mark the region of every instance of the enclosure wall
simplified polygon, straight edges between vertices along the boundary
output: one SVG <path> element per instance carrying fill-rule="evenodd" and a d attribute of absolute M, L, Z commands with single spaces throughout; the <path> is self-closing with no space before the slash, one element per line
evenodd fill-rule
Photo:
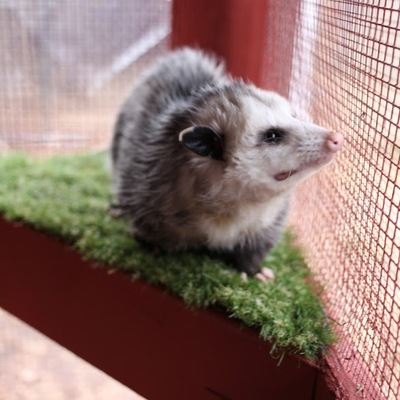
<path fill-rule="evenodd" d="M 344 134 L 346 142 L 338 161 L 304 184 L 298 192 L 294 207 L 293 222 L 300 239 L 307 252 L 308 261 L 317 279 L 325 289 L 323 293 L 328 313 L 338 333 L 339 342 L 329 353 L 330 366 L 343 385 L 350 381 L 350 394 L 360 398 L 377 399 L 381 397 L 394 400 L 400 397 L 400 335 L 399 331 L 400 309 L 400 276 L 399 272 L 400 238 L 399 206 L 400 202 L 400 142 L 399 119 L 400 92 L 399 85 L 400 39 L 399 27 L 400 5 L 399 1 L 352 1 L 304 0 L 298 10 L 290 96 L 302 116 Z"/>

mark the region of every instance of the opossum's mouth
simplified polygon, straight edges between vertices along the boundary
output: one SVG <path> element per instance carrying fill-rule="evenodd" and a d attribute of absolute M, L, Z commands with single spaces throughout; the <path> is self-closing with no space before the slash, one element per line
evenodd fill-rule
<path fill-rule="evenodd" d="M 274 176 L 275 180 L 279 181 L 283 181 L 287 179 L 300 172 L 311 169 L 311 170 L 315 170 L 329 163 L 333 159 L 334 155 L 333 153 L 329 153 L 324 155 L 324 156 L 317 159 L 313 160 L 306 164 L 301 165 L 296 169 L 281 172 L 275 175 Z"/>
<path fill-rule="evenodd" d="M 297 170 L 291 170 L 289 171 L 285 171 L 277 174 L 273 177 L 278 181 L 282 181 L 287 179 L 292 176 L 299 171 Z"/>

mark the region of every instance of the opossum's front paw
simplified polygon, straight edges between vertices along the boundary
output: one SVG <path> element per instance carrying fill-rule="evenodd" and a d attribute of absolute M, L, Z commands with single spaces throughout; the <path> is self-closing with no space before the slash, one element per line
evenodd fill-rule
<path fill-rule="evenodd" d="M 263 268 L 262 268 L 260 272 L 255 275 L 255 278 L 258 279 L 263 282 L 267 282 L 272 281 L 275 279 L 275 275 L 272 269 L 265 267 Z"/>
<path fill-rule="evenodd" d="M 262 268 L 260 272 L 259 272 L 254 275 L 254 278 L 266 283 L 273 281 L 275 278 L 275 276 L 274 271 L 269 268 L 266 267 Z M 247 281 L 248 277 L 247 273 L 246 272 L 242 272 L 241 276 L 242 280 Z"/>

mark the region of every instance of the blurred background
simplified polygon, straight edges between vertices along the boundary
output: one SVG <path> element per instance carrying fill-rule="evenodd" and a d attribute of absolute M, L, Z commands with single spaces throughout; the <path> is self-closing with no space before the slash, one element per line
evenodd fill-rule
<path fill-rule="evenodd" d="M 132 88 L 136 76 L 153 57 L 167 50 L 170 27 L 170 16 L 171 2 L 166 0 L 135 1 L 111 0 L 64 1 L 44 0 L 0 0 L 0 7 L 0 88 L 0 150 L 23 150 L 32 153 L 66 153 L 105 147 L 109 140 L 117 109 Z"/>

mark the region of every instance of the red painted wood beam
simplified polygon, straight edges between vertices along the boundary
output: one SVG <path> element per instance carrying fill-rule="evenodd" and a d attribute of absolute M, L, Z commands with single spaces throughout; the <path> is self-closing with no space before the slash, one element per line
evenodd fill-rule
<path fill-rule="evenodd" d="M 188 309 L 181 300 L 165 293 L 162 289 L 148 285 L 140 281 L 133 281 L 126 275 L 119 273 L 109 275 L 107 267 L 94 269 L 91 263 L 83 260 L 77 252 L 59 241 L 20 224 L 7 222 L 0 218 L 0 306 L 12 313 L 89 362 L 150 400 L 187 399 L 253 399 L 332 399 L 318 370 L 296 358 L 286 355 L 281 365 L 269 353 L 271 349 L 270 344 L 259 339 L 257 332 L 214 311 Z"/>
<path fill-rule="evenodd" d="M 199 47 L 212 52 L 223 58 L 226 62 L 228 71 L 234 76 L 243 78 L 257 85 L 277 92 L 286 97 L 289 95 L 293 53 L 298 19 L 298 12 L 300 5 L 300 0 L 293 0 L 285 2 L 281 0 L 174 0 L 172 12 L 172 27 L 171 44 L 173 48 L 184 46 L 192 46 Z"/>
<path fill-rule="evenodd" d="M 241 77 L 263 87 L 265 71 L 266 28 L 268 0 L 174 0 L 172 16 L 172 34 L 171 43 L 172 47 L 189 46 L 199 47 L 212 52 L 224 58 L 228 69 L 232 75 Z"/>

